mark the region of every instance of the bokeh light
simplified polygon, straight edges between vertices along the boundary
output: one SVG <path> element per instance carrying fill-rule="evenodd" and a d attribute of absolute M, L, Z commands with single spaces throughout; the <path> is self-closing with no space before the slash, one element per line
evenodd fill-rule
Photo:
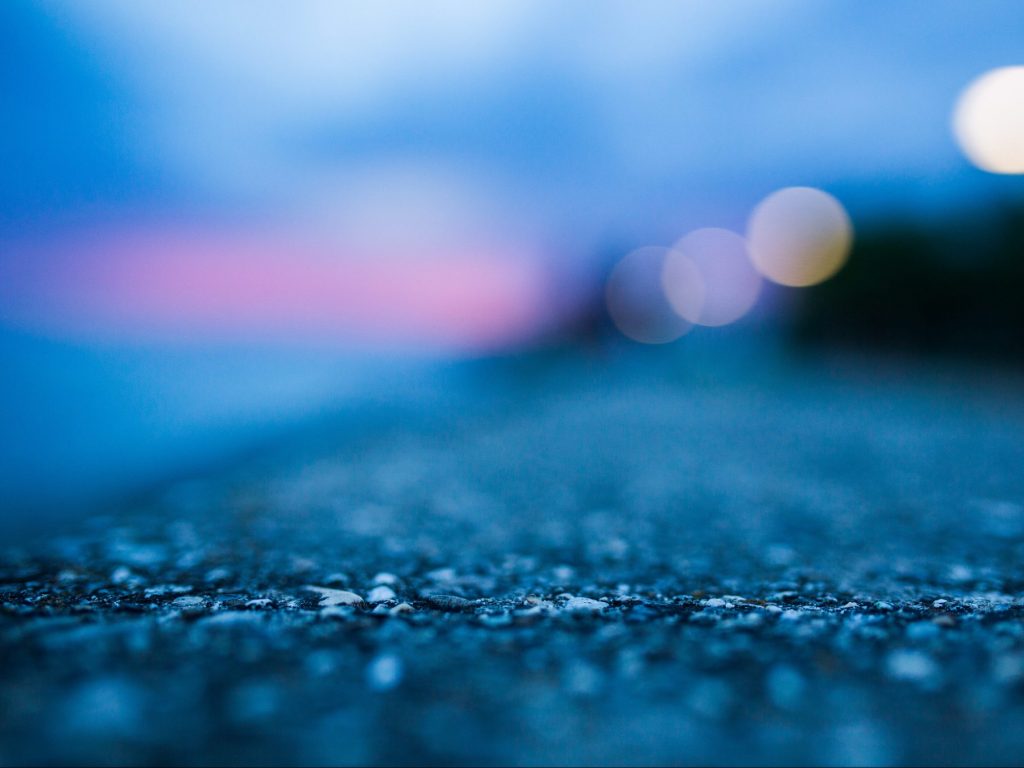
<path fill-rule="evenodd" d="M 762 280 L 751 264 L 744 239 L 735 233 L 721 228 L 702 228 L 688 234 L 675 244 L 666 260 L 663 281 L 666 296 L 675 310 L 691 323 L 708 326 L 720 326 L 729 324 L 741 318 L 754 306 L 760 293 Z"/>
<path fill-rule="evenodd" d="M 976 166 L 990 172 L 1004 174 L 1024 174 L 1024 66 L 1010 66 L 991 70 L 976 79 L 967 87 L 956 106 L 953 125 L 955 134 L 963 151 Z"/>
<path fill-rule="evenodd" d="M 700 269 L 694 260 L 674 247 L 667 255 L 662 273 L 662 288 L 670 304 L 679 315 L 693 324 L 699 324 L 704 303 L 705 289 Z"/>
<path fill-rule="evenodd" d="M 617 264 L 610 274 L 606 284 L 606 301 L 609 314 L 616 327 L 628 338 L 645 344 L 661 344 L 671 342 L 688 332 L 693 325 L 674 310 L 663 290 L 662 278 L 670 248 L 649 246 L 632 251 Z"/>
<path fill-rule="evenodd" d="M 761 274 L 779 284 L 796 287 L 810 286 L 828 279 L 842 267 L 849 255 L 853 234 L 850 218 L 839 201 L 823 191 L 808 187 L 789 187 L 772 193 L 756 206 L 749 221 L 747 237 L 751 262 Z"/>

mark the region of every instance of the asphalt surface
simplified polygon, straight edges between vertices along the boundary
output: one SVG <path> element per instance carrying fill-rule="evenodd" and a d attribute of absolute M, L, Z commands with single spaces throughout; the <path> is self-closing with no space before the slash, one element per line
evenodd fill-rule
<path fill-rule="evenodd" d="M 481 366 L 468 386 L 488 395 L 469 406 L 456 394 L 424 414 L 403 415 L 355 437 L 337 421 L 229 466 L 6 544 L 0 557 L 0 764 L 422 764 L 1018 764 L 1024 761 L 1024 440 L 1024 386 L 1019 375 L 862 362 L 716 366 L 693 362 L 653 363 L 641 356 L 599 361 Z"/>

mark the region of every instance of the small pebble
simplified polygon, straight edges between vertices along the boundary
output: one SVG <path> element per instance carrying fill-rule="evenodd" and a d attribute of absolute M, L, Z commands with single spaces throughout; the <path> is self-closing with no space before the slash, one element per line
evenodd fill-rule
<path fill-rule="evenodd" d="M 303 588 L 320 594 L 320 606 L 325 607 L 345 605 L 357 605 L 364 601 L 358 594 L 348 591 L 316 586 L 307 586 Z"/>
<path fill-rule="evenodd" d="M 396 599 L 396 594 L 392 588 L 382 585 L 373 588 L 367 596 L 366 601 L 372 604 L 383 603 Z"/>
<path fill-rule="evenodd" d="M 605 610 L 609 604 L 603 601 L 584 597 L 572 597 L 563 606 L 564 610 L 572 612 L 595 612 Z"/>
<path fill-rule="evenodd" d="M 538 596 L 531 595 L 525 598 L 524 603 L 525 604 L 532 607 L 539 607 L 545 609 L 551 610 L 556 608 L 555 604 L 550 601 Z"/>
<path fill-rule="evenodd" d="M 467 610 L 472 606 L 472 601 L 457 596 L 447 595 L 434 595 L 425 598 L 425 602 L 430 606 L 436 609 L 448 612 L 459 612 Z"/>

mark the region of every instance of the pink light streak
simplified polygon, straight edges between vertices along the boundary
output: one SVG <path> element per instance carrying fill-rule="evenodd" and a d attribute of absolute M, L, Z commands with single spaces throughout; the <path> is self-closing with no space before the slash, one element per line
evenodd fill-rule
<path fill-rule="evenodd" d="M 179 342 L 364 343 L 473 351 L 495 348 L 528 338 L 542 327 L 550 314 L 549 275 L 542 267 L 537 253 L 489 244 L 440 249 L 427 246 L 418 253 L 355 253 L 294 238 L 235 232 L 141 228 L 129 231 L 114 229 L 67 237 L 33 249 L 33 260 L 0 276 L 1 317 L 15 325 L 61 337 L 106 342 Z"/>
<path fill-rule="evenodd" d="M 131 230 L 108 230 L 68 237 L 32 249 L 32 260 L 23 258 L 0 278 L 7 323 L 61 337 L 108 342 L 184 341 L 358 343 L 474 349 L 497 347 L 526 338 L 544 325 L 549 303 L 549 276 L 535 253 L 487 245 L 407 253 L 354 253 L 302 240 L 235 232 L 142 228 Z"/>

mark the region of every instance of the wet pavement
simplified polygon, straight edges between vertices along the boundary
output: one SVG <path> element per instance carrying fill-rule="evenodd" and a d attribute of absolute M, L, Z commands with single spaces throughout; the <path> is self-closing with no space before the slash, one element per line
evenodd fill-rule
<path fill-rule="evenodd" d="M 490 392 L 483 402 L 462 409 L 456 396 L 427 419 L 399 418 L 355 437 L 338 423 L 134 501 L 66 521 L 40 536 L 9 541 L 0 558 L 0 764 L 110 763 L 183 764 L 769 764 L 1020 764 L 1024 756 L 1024 389 L 1019 376 L 861 363 L 703 368 L 695 363 L 645 367 L 621 360 L 541 367 L 518 376 L 482 365 L 473 386 Z"/>

